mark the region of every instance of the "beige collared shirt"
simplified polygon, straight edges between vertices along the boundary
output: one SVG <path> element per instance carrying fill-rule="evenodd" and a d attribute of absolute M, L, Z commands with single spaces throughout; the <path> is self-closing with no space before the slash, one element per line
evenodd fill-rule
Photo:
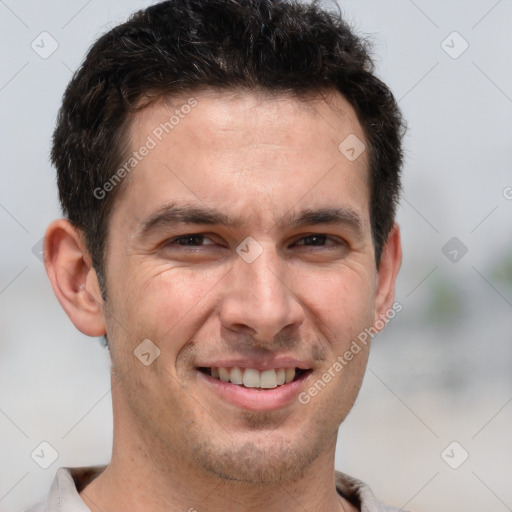
<path fill-rule="evenodd" d="M 94 466 L 85 468 L 60 468 L 57 472 L 50 489 L 44 501 L 30 508 L 25 512 L 91 512 L 80 497 L 79 492 L 103 470 L 106 466 Z M 343 473 L 336 471 L 336 485 L 338 493 L 358 507 L 361 512 L 398 512 L 398 509 L 385 506 L 378 502 L 373 493 L 366 484 Z"/>

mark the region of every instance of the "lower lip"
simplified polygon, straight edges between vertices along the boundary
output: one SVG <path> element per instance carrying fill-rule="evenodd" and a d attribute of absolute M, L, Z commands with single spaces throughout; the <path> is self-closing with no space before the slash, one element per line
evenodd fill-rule
<path fill-rule="evenodd" d="M 296 380 L 290 383 L 282 385 L 272 389 L 248 388 L 219 380 L 199 371 L 199 375 L 209 387 L 213 389 L 221 398 L 239 407 L 255 411 L 264 411 L 275 410 L 283 407 L 293 401 L 298 401 L 298 396 L 305 381 L 311 372 L 307 372 L 303 374 Z"/>

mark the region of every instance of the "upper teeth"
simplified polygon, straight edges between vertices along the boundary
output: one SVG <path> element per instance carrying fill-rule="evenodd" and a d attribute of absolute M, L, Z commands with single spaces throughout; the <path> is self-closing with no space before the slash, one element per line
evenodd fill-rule
<path fill-rule="evenodd" d="M 285 368 L 265 370 L 261 372 L 257 369 L 245 368 L 237 368 L 239 367 L 230 368 L 218 367 L 220 368 L 211 367 L 211 373 L 212 377 L 219 379 L 225 382 L 229 382 L 251 388 L 258 388 L 271 389 L 276 387 L 293 381 L 295 377 L 296 372 L 295 368 Z"/>

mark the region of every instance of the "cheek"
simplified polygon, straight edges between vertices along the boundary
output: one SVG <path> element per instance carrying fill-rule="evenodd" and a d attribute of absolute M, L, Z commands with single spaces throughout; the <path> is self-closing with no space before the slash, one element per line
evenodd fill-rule
<path fill-rule="evenodd" d="M 173 359 L 205 321 L 208 310 L 208 295 L 222 277 L 223 273 L 202 273 L 200 278 L 193 270 L 184 268 L 169 268 L 168 265 L 146 269 L 141 265 L 138 267 L 134 266 L 125 273 L 133 278 L 124 281 L 116 291 L 115 298 L 119 316 L 129 334 L 121 332 L 121 336 L 136 339 L 135 344 L 147 338 L 151 340 L 160 348 L 165 359 Z"/>
<path fill-rule="evenodd" d="M 297 287 L 297 293 L 302 299 L 308 309 L 313 312 L 316 319 L 323 325 L 338 332 L 343 332 L 353 334 L 359 330 L 371 324 L 374 313 L 375 288 L 372 279 L 359 269 L 355 267 L 342 266 L 334 271 L 332 269 L 327 272 L 318 271 L 313 272 L 309 268 L 293 277 L 296 283 L 300 283 Z"/>

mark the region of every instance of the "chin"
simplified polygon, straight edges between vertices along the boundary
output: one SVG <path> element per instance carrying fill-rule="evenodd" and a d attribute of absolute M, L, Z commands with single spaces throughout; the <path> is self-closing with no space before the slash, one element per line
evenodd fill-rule
<path fill-rule="evenodd" d="M 246 441 L 239 444 L 233 439 L 233 445 L 216 449 L 210 444 L 202 443 L 196 447 L 194 460 L 202 471 L 225 481 L 236 482 L 258 485 L 265 485 L 299 479 L 319 455 L 319 450 L 315 450 L 313 446 L 295 445 L 283 440 L 279 442 L 265 442 L 272 433 L 261 433 L 268 438 L 262 438 L 261 442 Z"/>

